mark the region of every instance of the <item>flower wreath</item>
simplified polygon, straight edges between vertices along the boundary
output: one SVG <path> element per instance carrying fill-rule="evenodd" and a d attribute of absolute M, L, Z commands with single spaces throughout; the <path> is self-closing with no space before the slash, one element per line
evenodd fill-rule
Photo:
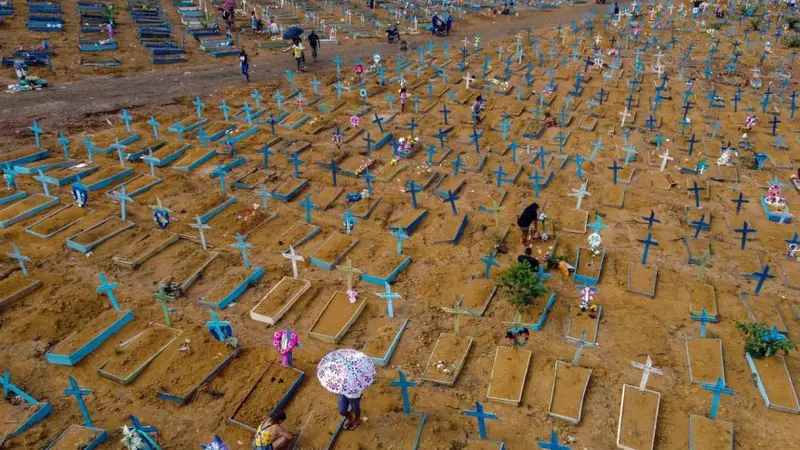
<path fill-rule="evenodd" d="M 294 348 L 298 346 L 299 340 L 297 333 L 295 331 L 286 329 L 276 331 L 273 335 L 273 346 L 278 349 L 281 355 L 285 355 L 292 352 Z M 281 343 L 284 337 L 289 333 L 289 340 L 287 348 L 282 348 Z"/>

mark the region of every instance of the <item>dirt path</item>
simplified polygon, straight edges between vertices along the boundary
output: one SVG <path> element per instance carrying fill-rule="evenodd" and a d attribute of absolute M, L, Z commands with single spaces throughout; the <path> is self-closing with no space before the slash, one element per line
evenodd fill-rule
<path fill-rule="evenodd" d="M 100 77 L 57 85 L 43 91 L 20 94 L 0 94 L 0 120 L 3 124 L 0 135 L 10 138 L 25 130 L 34 117 L 46 128 L 60 127 L 93 116 L 100 116 L 123 109 L 152 108 L 176 102 L 180 98 L 197 94 L 204 95 L 242 83 L 237 64 L 231 59 L 222 64 L 165 71 L 155 71 L 116 77 L 112 76 Z M 485 43 L 509 37 L 530 26 L 535 29 L 548 28 L 582 19 L 583 15 L 597 6 L 593 3 L 561 8 L 547 12 L 524 12 L 521 17 L 500 17 L 486 20 L 471 28 L 458 30 L 449 39 L 454 46 L 465 36 L 481 35 Z M 340 53 L 348 62 L 358 58 L 366 61 L 376 52 L 393 59 L 386 51 L 390 48 L 384 40 L 369 40 L 349 43 L 338 47 L 321 49 L 321 61 L 310 65 L 309 73 L 322 73 L 333 69 L 332 56 Z M 293 62 L 287 54 L 272 55 L 254 58 L 251 65 L 252 84 L 283 80 L 285 70 L 293 67 Z M 430 39 L 428 35 L 410 36 L 409 43 L 412 49 Z"/>

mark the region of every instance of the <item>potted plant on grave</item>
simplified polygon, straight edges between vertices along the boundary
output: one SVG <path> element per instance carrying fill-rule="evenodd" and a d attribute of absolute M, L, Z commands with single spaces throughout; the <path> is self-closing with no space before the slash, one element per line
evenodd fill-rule
<path fill-rule="evenodd" d="M 736 326 L 746 337 L 744 348 L 745 352 L 749 354 L 756 359 L 762 359 L 773 355 L 778 351 L 782 351 L 786 354 L 793 350 L 797 350 L 797 344 L 785 335 L 777 331 L 773 326 L 772 330 L 768 325 L 761 323 L 746 323 L 737 321 Z"/>
<path fill-rule="evenodd" d="M 535 302 L 536 299 L 545 295 L 548 291 L 540 281 L 538 276 L 530 264 L 526 263 L 515 262 L 508 268 L 501 273 L 497 282 L 497 286 L 500 291 L 505 294 L 508 302 L 516 309 L 518 313 L 521 313 Z"/>

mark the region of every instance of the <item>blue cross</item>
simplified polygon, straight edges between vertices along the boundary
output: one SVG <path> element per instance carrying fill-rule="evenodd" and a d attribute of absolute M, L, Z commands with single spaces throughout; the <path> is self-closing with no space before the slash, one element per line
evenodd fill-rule
<path fill-rule="evenodd" d="M 708 230 L 710 229 L 710 223 L 705 221 L 705 216 L 704 212 L 701 216 L 700 220 L 692 221 L 690 223 L 695 229 L 694 238 L 697 239 L 701 231 Z"/>
<path fill-rule="evenodd" d="M 71 376 L 68 376 L 70 386 L 71 387 L 63 391 L 65 395 L 74 395 L 78 404 L 79 408 L 83 417 L 85 426 L 89 428 L 94 428 L 94 425 L 92 421 L 83 397 L 91 393 L 91 390 L 87 389 L 81 389 L 75 379 Z"/>
<path fill-rule="evenodd" d="M 589 161 L 593 161 L 596 157 L 599 152 L 599 151 L 604 149 L 602 138 L 597 139 L 599 140 L 593 141 L 592 140 L 593 148 L 593 149 L 589 157 Z"/>
<path fill-rule="evenodd" d="M 274 95 L 274 99 L 275 98 L 278 110 L 282 110 L 282 100 L 283 98 L 279 89 L 278 89 Z"/>
<path fill-rule="evenodd" d="M 447 194 L 443 199 L 444 202 L 449 202 L 453 213 L 455 215 L 457 215 L 457 210 L 455 202 L 461 197 L 457 195 L 456 195 L 450 190 L 448 190 Z"/>
<path fill-rule="evenodd" d="M 252 94 L 251 92 L 251 96 L 254 100 L 256 105 L 256 108 L 260 108 L 260 102 L 263 98 L 263 96 L 255 89 L 254 88 Z"/>
<path fill-rule="evenodd" d="M 245 242 L 245 238 L 241 234 L 237 233 L 236 236 L 237 243 L 230 246 L 235 249 L 240 250 L 244 265 L 246 269 L 250 269 L 250 262 L 248 257 L 247 250 L 253 247 L 253 245 L 249 243 Z"/>
<path fill-rule="evenodd" d="M 64 159 L 69 159 L 69 145 L 70 141 L 65 135 L 63 131 L 59 131 L 59 138 L 57 139 L 57 143 L 58 143 L 62 146 L 64 154 Z"/>
<path fill-rule="evenodd" d="M 579 153 L 575 157 L 575 161 L 577 173 L 577 177 L 581 180 L 582 180 L 582 174 L 583 176 L 582 167 L 582 163 L 586 161 L 586 158 L 582 157 Z"/>
<path fill-rule="evenodd" d="M 719 377 L 716 382 L 716 384 L 702 383 L 702 388 L 713 393 L 713 398 L 711 408 L 709 414 L 709 418 L 716 419 L 717 412 L 721 395 L 723 394 L 730 395 L 734 395 L 734 391 L 726 387 L 722 377 Z"/>
<path fill-rule="evenodd" d="M 606 229 L 609 227 L 606 225 L 602 224 L 602 217 L 598 214 L 596 214 L 596 216 L 595 221 L 587 226 L 592 229 L 594 233 L 598 233 L 598 232 Z"/>
<path fill-rule="evenodd" d="M 294 152 L 289 158 L 289 162 L 293 165 L 293 170 L 294 178 L 299 178 L 300 174 L 299 169 L 300 165 L 304 163 L 306 161 L 304 161 L 299 158 L 299 154 L 298 152 Z"/>
<path fill-rule="evenodd" d="M 319 90 L 318 92 L 319 85 L 319 81 L 318 81 L 316 76 L 314 76 L 312 80 L 312 84 L 313 90 L 315 95 L 319 95 Z"/>
<path fill-rule="evenodd" d="M 540 448 L 550 450 L 570 450 L 570 448 L 559 444 L 558 437 L 554 429 L 551 433 L 550 442 L 536 441 L 537 444 Z"/>
<path fill-rule="evenodd" d="M 485 273 L 484 271 L 485 278 L 489 279 L 490 272 L 492 267 L 500 267 L 499 263 L 495 262 L 496 251 L 492 251 L 488 256 L 480 258 L 480 261 L 484 263 L 485 267 Z"/>
<path fill-rule="evenodd" d="M 205 106 L 201 100 L 199 95 L 197 95 L 194 102 L 192 103 L 195 105 L 196 109 L 196 114 L 198 118 L 202 118 L 202 110 L 203 106 Z"/>
<path fill-rule="evenodd" d="M 332 186 L 335 187 L 337 186 L 337 174 L 342 171 L 341 170 L 337 164 L 334 158 L 331 158 L 330 163 L 328 164 L 324 164 L 323 167 L 324 167 L 330 171 L 332 176 Z"/>
<path fill-rule="evenodd" d="M 408 126 L 410 130 L 411 136 L 413 139 L 414 137 L 414 130 L 416 129 L 417 125 L 417 123 L 414 117 L 413 116 Z"/>
<path fill-rule="evenodd" d="M 656 241 L 652 240 L 652 236 L 649 231 L 646 239 L 637 239 L 637 242 L 644 244 L 644 250 L 641 262 L 642 265 L 646 264 L 648 254 L 651 246 L 655 246 L 657 247 L 660 245 Z"/>
<path fill-rule="evenodd" d="M 445 125 L 448 125 L 448 115 L 450 111 L 447 108 L 446 104 L 445 103 L 440 111 L 443 115 L 443 117 Z"/>
<path fill-rule="evenodd" d="M 546 272 L 545 273 L 545 269 L 544 264 L 540 264 L 538 267 L 537 272 L 537 284 L 540 289 L 543 289 L 544 285 L 543 286 L 543 281 L 546 279 L 551 279 L 552 275 Z"/>
<path fill-rule="evenodd" d="M 369 132 L 367 132 L 365 137 L 360 138 L 366 142 L 366 149 L 367 157 L 370 157 L 371 155 L 372 148 L 371 148 L 373 141 Z"/>
<path fill-rule="evenodd" d="M 132 120 L 132 118 L 129 114 L 127 110 L 128 109 L 123 109 L 122 112 L 121 117 L 124 121 L 127 132 L 131 133 L 131 128 L 130 124 Z"/>
<path fill-rule="evenodd" d="M 760 272 L 755 272 L 745 275 L 746 278 L 751 279 L 757 279 L 758 281 L 754 292 L 756 295 L 760 293 L 761 288 L 766 280 L 769 279 L 775 278 L 775 275 L 772 275 L 769 273 L 770 269 L 770 264 L 766 264 Z"/>
<path fill-rule="evenodd" d="M 510 178 L 507 178 L 504 176 L 508 175 L 508 172 L 504 171 L 501 164 L 495 171 L 491 172 L 497 176 L 496 183 L 497 188 L 501 188 L 504 182 L 513 183 L 514 180 Z"/>
<path fill-rule="evenodd" d="M 788 247 L 793 245 L 797 247 L 795 248 L 800 248 L 800 240 L 798 240 L 798 233 L 794 233 L 792 238 L 784 240 Z"/>
<path fill-rule="evenodd" d="M 542 176 L 539 174 L 538 170 L 535 170 L 533 175 L 529 176 L 529 179 L 533 181 L 533 187 L 535 194 L 536 198 L 540 198 L 540 191 L 541 187 L 540 182 L 542 180 Z"/>
<path fill-rule="evenodd" d="M 244 101 L 244 105 L 243 105 L 242 109 L 245 114 L 245 118 L 248 125 L 252 125 L 252 118 L 251 111 L 252 113 L 252 108 L 247 101 Z"/>
<path fill-rule="evenodd" d="M 211 320 L 205 323 L 205 326 L 210 332 L 213 337 L 221 341 L 232 335 L 232 328 L 228 321 L 220 321 L 215 311 L 211 310 L 210 311 Z"/>
<path fill-rule="evenodd" d="M 225 122 L 229 122 L 229 110 L 230 108 L 227 104 L 225 100 L 222 100 L 219 107 L 223 112 Z M 274 130 L 273 133 L 274 135 Z"/>
<path fill-rule="evenodd" d="M 462 162 L 460 153 L 459 155 L 458 153 L 457 156 L 455 160 L 453 160 L 449 161 L 453 164 L 454 172 L 454 176 L 458 176 L 461 167 L 465 166 L 465 163 Z"/>
<path fill-rule="evenodd" d="M 337 55 L 333 60 L 334 64 L 336 65 L 337 75 L 337 79 L 340 79 L 340 71 L 342 62 L 341 58 Z"/>
<path fill-rule="evenodd" d="M 710 316 L 705 308 L 702 308 L 700 315 L 692 315 L 691 318 L 694 321 L 700 322 L 700 337 L 705 339 L 706 335 L 707 323 L 712 323 L 718 321 L 714 316 Z"/>
<path fill-rule="evenodd" d="M 546 164 L 546 156 L 549 156 L 551 153 L 545 151 L 544 145 L 540 145 L 540 150 L 536 153 L 536 157 L 539 159 L 540 163 L 541 170 L 545 170 Z"/>
<path fill-rule="evenodd" d="M 105 275 L 102 271 L 99 275 L 100 286 L 96 287 L 96 292 L 105 294 L 108 298 L 114 310 L 121 311 L 118 301 L 115 296 L 114 291 L 118 286 L 118 282 L 109 283 Z"/>
<path fill-rule="evenodd" d="M 358 221 L 356 217 L 353 214 L 351 208 L 348 208 L 346 212 L 340 216 L 343 220 L 346 228 L 346 233 L 349 234 L 355 225 Z"/>
<path fill-rule="evenodd" d="M 397 254 L 402 256 L 403 241 L 409 239 L 409 235 L 404 232 L 403 228 L 399 227 L 394 230 L 390 232 L 391 236 L 397 239 Z"/>
<path fill-rule="evenodd" d="M 384 283 L 385 287 L 385 292 L 381 293 L 377 293 L 377 296 L 383 299 L 387 302 L 387 313 L 390 318 L 394 318 L 394 314 L 393 301 L 401 297 L 398 293 L 392 292 L 391 287 L 388 283 Z"/>
<path fill-rule="evenodd" d="M 411 414 L 411 406 L 408 391 L 409 387 L 414 387 L 418 384 L 412 381 L 408 381 L 405 375 L 402 370 L 398 370 L 398 380 L 393 380 L 388 384 L 392 387 L 399 387 L 401 390 L 401 394 L 403 401 L 403 409 L 405 414 Z"/>
<path fill-rule="evenodd" d="M 147 122 L 152 128 L 154 139 L 159 139 L 159 132 L 158 130 L 160 123 L 156 120 L 155 116 L 151 114 L 150 118 Z"/>
<path fill-rule="evenodd" d="M 432 167 L 433 163 L 433 156 L 438 153 L 438 152 L 433 145 L 431 145 L 427 148 L 426 153 L 427 153 L 426 162 L 429 167 Z"/>
<path fill-rule="evenodd" d="M 463 414 L 476 418 L 478 422 L 479 435 L 481 440 L 487 440 L 486 423 L 486 419 L 495 420 L 499 418 L 494 414 L 485 412 L 482 405 L 479 401 L 475 401 L 475 410 L 462 410 Z"/>
<path fill-rule="evenodd" d="M 306 223 L 309 224 L 311 223 L 311 211 L 316 208 L 311 199 L 310 194 L 307 194 L 304 200 L 299 203 L 302 207 L 304 207 L 306 211 L 305 213 Z"/>
<path fill-rule="evenodd" d="M 372 123 L 377 124 L 379 128 L 381 133 L 384 133 L 384 130 L 382 122 L 383 122 L 383 118 L 381 117 L 376 113 L 375 112 L 374 118 L 372 121 Z"/>
<path fill-rule="evenodd" d="M 418 206 L 417 201 L 416 194 L 422 191 L 423 187 L 422 185 L 418 184 L 411 180 L 407 180 L 406 185 L 406 193 L 411 194 L 412 204 L 413 209 L 417 209 Z"/>
<path fill-rule="evenodd" d="M 516 140 L 512 140 L 511 145 L 510 143 L 508 147 L 511 151 L 512 155 L 512 162 L 516 163 L 517 161 L 517 151 L 519 147 L 519 146 L 516 142 Z"/>
<path fill-rule="evenodd" d="M 226 188 L 226 177 L 228 173 L 228 169 L 218 162 L 217 172 L 220 182 L 220 186 L 221 192 L 223 196 L 227 195 Z"/>
<path fill-rule="evenodd" d="M 122 221 L 126 221 L 126 209 L 127 203 L 133 203 L 133 199 L 128 195 L 126 189 L 126 185 L 122 184 L 119 191 L 112 192 L 111 197 L 113 199 L 119 201 L 121 209 L 121 217 Z"/>
<path fill-rule="evenodd" d="M 369 168 L 367 168 L 361 178 L 365 180 L 367 190 L 371 195 L 373 189 L 372 182 L 376 177 L 376 176 L 370 173 Z"/>
<path fill-rule="evenodd" d="M 41 127 L 38 124 L 37 120 L 33 119 L 33 125 L 29 127 L 29 130 L 33 132 L 35 136 L 35 142 L 36 148 L 41 148 L 40 143 L 40 135 L 41 135 L 43 131 Z"/>
<path fill-rule="evenodd" d="M 734 229 L 734 232 L 741 234 L 741 242 L 740 247 L 743 251 L 746 245 L 747 239 L 747 234 L 758 231 L 753 228 L 749 228 L 748 222 L 744 220 L 742 228 Z"/>
<path fill-rule="evenodd" d="M 13 259 L 17 261 L 24 276 L 28 277 L 28 272 L 25 263 L 33 261 L 28 257 L 21 253 L 18 247 L 15 243 L 12 243 L 12 253 L 6 253 L 6 255 Z"/>
<path fill-rule="evenodd" d="M 439 129 L 438 133 L 434 134 L 433 137 L 439 140 L 440 146 L 440 147 L 443 151 L 444 147 L 444 140 L 446 137 L 448 133 L 440 128 Z"/>
<path fill-rule="evenodd" d="M 470 137 L 470 143 L 474 143 L 475 145 L 475 149 L 476 153 L 480 154 L 480 148 L 479 139 L 483 136 L 483 132 L 478 133 L 477 128 L 473 127 L 473 132 Z"/>
<path fill-rule="evenodd" d="M 265 143 L 258 151 L 259 154 L 260 152 L 263 156 L 263 169 L 268 169 L 269 165 L 269 157 L 273 155 L 273 153 L 270 148 L 269 144 Z"/>
<path fill-rule="evenodd" d="M 152 426 L 143 426 L 135 415 L 130 415 L 129 418 L 132 422 L 133 428 L 145 436 L 148 433 L 158 432 L 156 428 Z"/>
<path fill-rule="evenodd" d="M 775 136 L 776 134 L 777 123 L 781 123 L 783 122 L 779 120 L 778 121 L 777 116 L 773 116 L 772 121 L 771 119 L 770 123 L 772 126 L 772 135 Z"/>
<path fill-rule="evenodd" d="M 698 186 L 696 181 L 693 181 L 693 186 L 689 188 L 688 187 L 688 191 L 693 192 L 695 200 L 695 204 L 697 208 L 700 208 L 700 197 L 699 192 L 706 189 L 707 188 Z"/>

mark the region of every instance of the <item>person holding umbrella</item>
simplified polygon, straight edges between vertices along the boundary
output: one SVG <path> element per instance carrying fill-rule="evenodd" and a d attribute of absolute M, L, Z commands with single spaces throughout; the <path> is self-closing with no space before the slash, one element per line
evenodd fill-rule
<path fill-rule="evenodd" d="M 364 391 L 376 380 L 376 370 L 373 361 L 363 353 L 352 349 L 340 349 L 332 352 L 323 357 L 317 368 L 317 375 L 321 385 L 331 392 L 338 395 L 338 412 L 345 418 L 344 429 L 353 430 L 357 428 L 360 423 L 361 413 L 361 398 Z"/>

